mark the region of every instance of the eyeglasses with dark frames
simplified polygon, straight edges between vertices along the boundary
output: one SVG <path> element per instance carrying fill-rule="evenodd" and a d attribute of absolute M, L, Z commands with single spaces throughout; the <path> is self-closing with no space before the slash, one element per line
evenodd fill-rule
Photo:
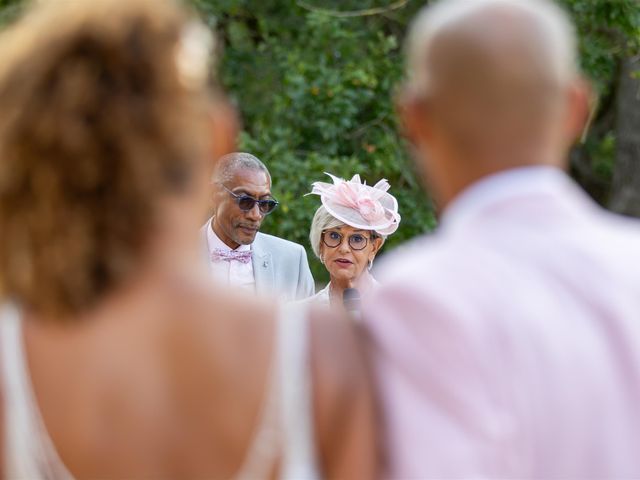
<path fill-rule="evenodd" d="M 375 235 L 368 237 L 359 233 L 355 233 L 348 236 L 348 244 L 350 248 L 357 251 L 362 250 L 368 245 L 368 241 L 376 238 Z M 329 230 L 329 231 L 322 231 L 322 240 L 325 245 L 330 248 L 336 248 L 342 244 L 344 237 L 344 235 L 338 232 Z"/>
<path fill-rule="evenodd" d="M 257 203 L 259 210 L 262 215 L 267 215 L 273 212 L 273 211 L 280 203 L 274 199 L 256 199 L 253 197 L 246 194 L 236 194 L 224 185 L 220 184 L 235 200 L 241 210 L 246 212 L 252 210 Z"/>

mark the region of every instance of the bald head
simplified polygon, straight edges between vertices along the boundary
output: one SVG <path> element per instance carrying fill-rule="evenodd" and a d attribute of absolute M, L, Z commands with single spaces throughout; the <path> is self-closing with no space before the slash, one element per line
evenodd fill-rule
<path fill-rule="evenodd" d="M 461 188 L 482 176 L 512 167 L 543 163 L 560 165 L 582 122 L 584 95 L 575 93 L 582 87 L 576 62 L 575 41 L 572 25 L 564 12 L 549 0 L 442 0 L 423 10 L 412 25 L 408 40 L 408 76 L 403 107 L 405 124 L 421 155 L 421 168 L 438 183 L 434 188 L 448 191 L 442 197 L 451 197 Z"/>
<path fill-rule="evenodd" d="M 421 12 L 412 25 L 408 39 L 408 76 L 411 87 L 427 96 L 438 88 L 438 84 L 444 83 L 441 77 L 447 73 L 438 68 L 443 66 L 437 62 L 449 48 L 460 57 L 463 53 L 471 63 L 467 72 L 472 73 L 471 67 L 480 67 L 476 74 L 492 69 L 503 69 L 503 74 L 529 73 L 551 85 L 565 85 L 573 80 L 577 73 L 574 30 L 565 12 L 549 0 L 443 0 Z M 482 69 L 483 61 L 478 65 L 475 61 L 490 60 Z"/>

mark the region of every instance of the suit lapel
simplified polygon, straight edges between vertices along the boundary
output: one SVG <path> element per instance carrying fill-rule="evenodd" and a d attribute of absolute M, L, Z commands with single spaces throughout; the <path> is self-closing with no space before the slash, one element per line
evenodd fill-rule
<path fill-rule="evenodd" d="M 271 252 L 264 250 L 261 238 L 261 234 L 258 233 L 252 245 L 253 254 L 252 259 L 253 270 L 257 293 L 266 294 L 273 291 L 275 282 L 275 275 Z"/>

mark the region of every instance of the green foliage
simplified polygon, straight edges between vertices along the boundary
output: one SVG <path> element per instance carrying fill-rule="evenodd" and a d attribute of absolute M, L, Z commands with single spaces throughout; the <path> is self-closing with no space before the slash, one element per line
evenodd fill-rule
<path fill-rule="evenodd" d="M 370 184 L 387 177 L 399 202 L 403 220 L 399 231 L 391 237 L 386 248 L 433 228 L 436 222 L 433 207 L 422 191 L 398 130 L 393 105 L 394 90 L 402 78 L 403 62 L 401 46 L 409 21 L 425 3 L 417 0 L 236 0 L 184 0 L 195 6 L 207 23 L 218 32 L 222 44 L 221 81 L 239 108 L 244 122 L 239 148 L 255 154 L 265 161 L 273 172 L 275 193 L 282 207 L 265 221 L 265 230 L 306 245 L 310 220 L 320 201 L 315 197 L 304 197 L 313 181 L 325 180 L 324 171 L 347 177 L 359 172 Z M 615 138 L 612 109 L 619 63 L 624 56 L 640 51 L 640 5 L 637 0 L 560 0 L 576 21 L 582 66 L 592 79 L 600 100 L 600 112 L 595 118 L 594 126 L 580 151 L 587 161 L 580 178 L 609 183 L 615 149 Z M 0 0 L 0 22 L 11 19 L 18 10 L 21 0 Z M 317 280 L 326 280 L 326 274 L 319 262 L 311 262 Z M 375 15 L 363 15 L 363 11 L 378 7 L 388 7 Z M 362 11 L 345 16 L 339 12 Z"/>
<path fill-rule="evenodd" d="M 574 158 L 583 159 L 586 165 L 573 164 L 573 170 L 580 182 L 598 200 L 606 204 L 610 193 L 615 157 L 615 108 L 617 80 L 621 59 L 640 52 L 640 3 L 636 0 L 562 0 L 574 20 L 579 37 L 579 46 L 581 65 L 591 81 L 598 99 L 598 110 L 586 141 L 576 149 Z"/>
<path fill-rule="evenodd" d="M 324 180 L 324 170 L 346 177 L 359 173 L 371 183 L 386 177 L 398 198 L 403 219 L 400 230 L 389 240 L 387 248 L 433 228 L 436 222 L 433 208 L 422 192 L 398 131 L 393 106 L 393 90 L 402 78 L 403 61 L 401 46 L 408 22 L 425 2 L 411 1 L 402 8 L 379 15 L 340 17 L 323 11 L 344 12 L 394 4 L 398 2 L 319 0 L 305 3 L 288 0 L 214 2 L 210 0 L 194 0 L 209 19 L 216 17 L 218 30 L 226 45 L 222 66 L 222 81 L 240 108 L 245 124 L 240 147 L 259 155 L 273 171 L 275 192 L 282 202 L 282 209 L 266 222 L 265 228 L 272 233 L 305 244 L 312 215 L 320 200 L 304 196 L 313 181 Z M 563 4 L 575 19 L 579 35 L 582 66 L 594 81 L 595 88 L 605 105 L 614 92 L 616 70 L 621 57 L 638 46 L 640 39 L 640 7 L 635 0 L 564 0 Z M 611 127 L 591 134 L 583 147 L 590 160 L 588 173 L 601 181 L 610 181 L 615 143 Z M 311 264 L 317 279 L 327 279 L 324 270 L 317 262 Z"/>
<path fill-rule="evenodd" d="M 12 21 L 17 18 L 21 11 L 23 3 L 22 0 L 0 0 L 0 27 L 4 26 Z"/>
<path fill-rule="evenodd" d="M 635 0 L 564 0 L 563 3 L 574 19 L 580 40 L 579 44 L 582 66 L 592 80 L 599 94 L 604 96 L 610 93 L 613 86 L 613 80 L 621 57 L 631 52 L 638 52 L 640 48 L 640 4 Z"/>
<path fill-rule="evenodd" d="M 433 228 L 435 224 L 433 208 L 421 190 L 402 142 L 399 137 L 392 99 L 395 87 L 402 77 L 401 28 L 388 28 L 388 18 L 338 18 L 299 7 L 294 1 L 272 1 L 258 5 L 254 2 L 234 2 L 230 10 L 207 11 L 216 16 L 225 44 L 225 53 L 222 68 L 222 82 L 240 107 L 245 124 L 240 148 L 254 153 L 266 162 L 273 174 L 275 193 L 282 207 L 265 222 L 265 230 L 309 247 L 307 238 L 312 217 L 320 202 L 316 196 L 304 197 L 314 181 L 327 181 L 324 171 L 348 178 L 357 173 L 371 184 L 386 177 L 392 185 L 391 191 L 398 198 L 403 219 L 399 231 L 389 239 L 387 248 Z M 316 280 L 326 280 L 326 272 L 318 261 L 311 262 Z M 366 8 L 365 2 L 352 2 L 359 8 Z M 335 6 L 348 10 L 347 1 Z M 205 0 L 198 0 L 201 8 Z"/>

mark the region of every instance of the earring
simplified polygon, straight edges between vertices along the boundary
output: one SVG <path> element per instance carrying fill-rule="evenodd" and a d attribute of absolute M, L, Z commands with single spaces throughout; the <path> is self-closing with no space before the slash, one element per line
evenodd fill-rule
<path fill-rule="evenodd" d="M 324 266 L 325 261 L 324 263 L 324 259 L 321 255 L 319 259 L 322 265 L 323 264 Z"/>
<path fill-rule="evenodd" d="M 373 265 L 373 261 L 371 258 L 368 262 L 368 270 L 371 270 Z"/>

